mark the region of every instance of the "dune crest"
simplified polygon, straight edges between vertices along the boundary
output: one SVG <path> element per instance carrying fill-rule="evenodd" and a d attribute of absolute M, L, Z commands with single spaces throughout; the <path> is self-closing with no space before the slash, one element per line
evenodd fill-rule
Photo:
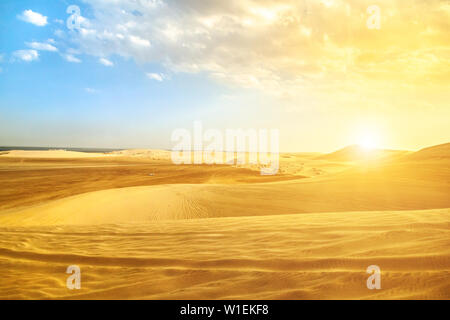
<path fill-rule="evenodd" d="M 4 275 L 0 284 L 0 299 L 347 299 L 450 299 L 450 236 L 448 227 L 450 222 L 450 170 L 445 145 L 413 153 L 384 151 L 370 161 L 356 161 L 351 148 L 330 157 L 311 153 L 289 153 L 280 155 L 280 173 L 275 176 L 261 176 L 257 167 L 247 166 L 189 165 L 175 166 L 168 159 L 168 151 L 142 150 L 124 150 L 101 155 L 54 151 L 13 152 L 10 156 L 0 155 L 0 272 Z M 66 267 L 78 264 L 82 273 L 82 290 L 67 290 L 66 285 Z M 378 265 L 382 273 L 382 290 L 369 290 L 366 286 L 368 265 Z"/>

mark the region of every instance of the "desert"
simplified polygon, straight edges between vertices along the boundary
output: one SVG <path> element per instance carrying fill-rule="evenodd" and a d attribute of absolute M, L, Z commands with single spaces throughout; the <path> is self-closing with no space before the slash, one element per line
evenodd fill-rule
<path fill-rule="evenodd" d="M 280 174 L 263 177 L 253 165 L 176 165 L 170 162 L 170 152 L 159 150 L 127 150 L 108 153 L 88 154 L 61 150 L 35 151 L 7 151 L 0 156 L 0 298 L 5 299 L 362 299 L 448 299 L 450 264 L 450 188 L 449 143 L 417 151 L 367 150 L 358 146 L 351 146 L 330 154 L 308 153 L 280 153 Z M 69 290 L 66 286 L 66 267 L 77 264 L 81 270 L 81 290 Z M 368 265 L 378 265 L 381 270 L 381 290 L 369 290 L 366 286 Z"/>
<path fill-rule="evenodd" d="M 342 302 L 325 309 L 308 300 L 450 300 L 450 0 L 417 1 L 295 0 L 78 0 L 72 1 L 0 0 L 0 300 L 145 300 L 142 314 L 152 317 L 161 311 L 165 318 L 201 317 L 224 318 L 225 305 L 236 307 L 238 315 L 288 319 L 302 316 L 309 306 L 319 317 L 324 310 L 336 317 L 340 307 L 345 316 L 375 314 L 382 309 L 362 302 L 362 313 Z M 400 318 L 422 306 L 427 317 L 438 309 L 412 301 L 408 307 L 397 303 Z M 132 309 L 111 301 L 112 307 L 97 309 L 103 318 L 105 310 L 128 317 Z M 267 306 L 267 315 L 261 313 L 257 306 Z M 45 314 L 56 314 L 53 309 L 45 307 Z M 89 312 L 80 307 L 80 315 Z"/>

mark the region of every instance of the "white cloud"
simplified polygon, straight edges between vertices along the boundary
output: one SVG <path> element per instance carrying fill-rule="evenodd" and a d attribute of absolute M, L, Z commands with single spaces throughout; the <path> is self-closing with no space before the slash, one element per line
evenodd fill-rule
<path fill-rule="evenodd" d="M 323 39 L 323 30 L 328 28 L 323 21 L 323 4 L 312 5 L 308 10 L 320 12 L 320 19 L 306 21 L 303 15 L 305 10 L 303 1 L 293 0 L 265 0 L 261 2 L 253 0 L 235 0 L 210 2 L 206 6 L 203 1 L 193 0 L 184 2 L 151 0 L 140 1 L 120 0 L 109 2 L 102 0 L 85 0 L 93 9 L 93 18 L 74 35 L 81 51 L 94 56 L 105 57 L 116 54 L 128 58 L 132 58 L 141 63 L 160 63 L 171 71 L 192 73 L 205 72 L 214 78 L 246 87 L 272 87 L 275 91 L 284 86 L 280 83 L 287 80 L 291 86 L 295 86 L 309 76 L 316 76 L 322 72 L 318 65 L 323 53 L 321 48 L 323 41 L 315 39 L 316 35 Z M 330 30 L 344 30 L 333 25 Z M 337 11 L 329 13 L 333 16 L 342 13 Z M 161 81 L 157 76 L 150 79 Z"/>
<path fill-rule="evenodd" d="M 91 88 L 87 87 L 86 89 L 85 87 L 85 91 L 88 93 L 93 94 L 98 92 L 98 90 Z"/>
<path fill-rule="evenodd" d="M 139 63 L 159 63 L 172 72 L 204 73 L 217 80 L 246 88 L 255 88 L 284 97 L 303 96 L 305 100 L 318 100 L 326 92 L 335 91 L 336 95 L 340 95 L 346 84 L 342 79 L 354 79 L 366 84 L 371 80 L 389 86 L 383 78 L 394 74 L 408 81 L 419 81 L 429 76 L 433 79 L 445 79 L 444 75 L 448 70 L 448 54 L 450 46 L 442 40 L 448 38 L 447 24 L 448 20 L 444 10 L 434 10 L 442 0 L 417 2 L 411 7 L 400 7 L 397 1 L 379 0 L 380 6 L 393 14 L 378 33 L 367 30 L 365 22 L 367 6 L 359 0 L 311 1 L 285 0 L 244 0 L 210 1 L 190 0 L 184 1 L 136 0 L 85 0 L 92 11 L 92 16 L 71 38 L 77 45 L 81 53 L 99 57 L 120 56 L 133 59 Z M 416 35 L 428 27 L 436 31 L 427 41 L 417 41 Z M 417 19 L 417 12 L 431 12 L 422 19 Z M 426 59 L 429 51 L 434 51 L 435 59 Z M 418 66 L 419 60 L 427 61 L 428 65 Z M 420 68 L 421 75 L 413 74 Z M 418 23 L 405 23 L 410 19 Z"/>
<path fill-rule="evenodd" d="M 76 24 L 80 27 L 85 28 L 89 28 L 91 25 L 89 19 L 86 18 L 80 15 L 76 17 Z"/>
<path fill-rule="evenodd" d="M 164 76 L 163 74 L 153 73 L 146 73 L 146 75 L 148 78 L 153 80 L 160 81 L 160 82 L 164 80 Z"/>
<path fill-rule="evenodd" d="M 27 42 L 26 45 L 31 48 L 37 50 L 46 51 L 50 51 L 54 52 L 58 51 L 58 49 L 49 43 L 45 43 L 37 42 L 33 41 L 35 42 Z"/>
<path fill-rule="evenodd" d="M 145 39 L 143 39 L 137 36 L 130 35 L 129 37 L 131 42 L 136 45 L 139 46 L 146 47 L 150 47 L 150 41 Z"/>
<path fill-rule="evenodd" d="M 71 54 L 64 54 L 63 57 L 66 61 L 73 63 L 81 63 L 82 61 L 78 58 Z"/>
<path fill-rule="evenodd" d="M 29 23 L 31 23 L 37 26 L 43 26 L 47 25 L 47 17 L 42 15 L 42 14 L 35 12 L 31 10 L 24 10 L 21 15 L 18 16 L 19 19 Z"/>
<path fill-rule="evenodd" d="M 38 59 L 39 55 L 37 51 L 35 50 L 18 50 L 14 52 L 13 51 L 13 56 L 24 61 L 29 62 L 33 61 Z"/>
<path fill-rule="evenodd" d="M 54 19 L 54 23 L 55 22 L 59 24 L 64 24 L 64 21 L 60 19 Z"/>
<path fill-rule="evenodd" d="M 101 58 L 100 57 L 99 62 L 105 66 L 108 66 L 109 67 L 114 65 L 114 63 L 109 60 L 105 58 Z"/>

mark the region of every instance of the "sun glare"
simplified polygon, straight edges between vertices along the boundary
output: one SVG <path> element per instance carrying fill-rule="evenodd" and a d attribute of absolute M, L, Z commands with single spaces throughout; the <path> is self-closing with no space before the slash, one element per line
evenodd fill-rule
<path fill-rule="evenodd" d="M 359 136 L 358 145 L 365 149 L 369 150 L 374 149 L 379 147 L 379 139 L 378 135 L 374 132 L 365 132 Z"/>

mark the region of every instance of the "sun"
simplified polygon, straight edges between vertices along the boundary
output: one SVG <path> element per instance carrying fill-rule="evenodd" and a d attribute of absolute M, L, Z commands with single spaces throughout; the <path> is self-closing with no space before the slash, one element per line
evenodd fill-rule
<path fill-rule="evenodd" d="M 370 150 L 375 149 L 379 147 L 379 137 L 377 133 L 373 131 L 364 131 L 359 134 L 358 141 L 358 145 L 363 148 L 367 150 Z"/>

